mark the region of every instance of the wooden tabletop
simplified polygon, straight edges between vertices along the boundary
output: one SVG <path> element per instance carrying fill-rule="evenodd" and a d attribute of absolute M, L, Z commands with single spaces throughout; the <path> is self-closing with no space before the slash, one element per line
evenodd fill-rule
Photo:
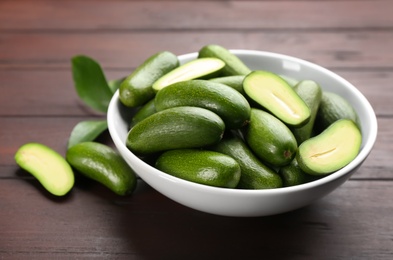
<path fill-rule="evenodd" d="M 102 0 L 96 1 L 0 0 L 0 259 L 81 259 L 85 258 L 136 259 L 393 259 L 393 166 L 392 162 L 393 146 L 393 50 L 393 0 L 269 1 L 174 1 L 158 0 L 144 1 Z M 199 212 L 178 204 L 163 196 L 141 181 L 133 196 L 119 197 L 99 184 L 79 177 L 71 193 L 64 197 L 54 197 L 44 190 L 37 180 L 16 165 L 13 155 L 21 145 L 33 141 L 46 144 L 64 156 L 70 131 L 79 121 L 105 116 L 88 110 L 75 93 L 70 61 L 73 56 L 83 54 L 92 57 L 101 64 L 108 79 L 115 79 L 127 75 L 150 55 L 166 49 L 178 55 L 198 51 L 202 46 L 211 43 L 219 44 L 231 49 L 250 49 L 277 52 L 298 57 L 324 66 L 349 80 L 367 97 L 377 114 L 379 127 L 377 141 L 371 154 L 363 165 L 349 180 L 331 194 L 307 207 L 291 212 L 274 216 L 254 218 L 223 217 Z M 110 136 L 106 131 L 98 140 L 111 145 Z"/>

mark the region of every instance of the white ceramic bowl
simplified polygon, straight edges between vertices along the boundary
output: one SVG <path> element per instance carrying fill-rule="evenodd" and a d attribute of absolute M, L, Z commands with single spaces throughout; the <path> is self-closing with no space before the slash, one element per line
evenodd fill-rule
<path fill-rule="evenodd" d="M 319 83 L 324 90 L 331 91 L 339 94 L 348 100 L 353 105 L 359 116 L 361 124 L 363 139 L 361 150 L 357 157 L 349 164 L 335 173 L 313 182 L 291 187 L 263 190 L 241 190 L 212 187 L 194 183 L 174 177 L 156 169 L 135 156 L 125 145 L 130 115 L 129 110 L 124 108 L 118 99 L 118 92 L 114 95 L 109 106 L 107 117 L 109 131 L 116 147 L 122 156 L 138 175 L 147 183 L 159 192 L 171 199 L 190 208 L 209 213 L 227 216 L 266 216 L 290 211 L 303 207 L 328 194 L 345 182 L 362 164 L 370 152 L 375 142 L 377 134 L 377 121 L 373 109 L 365 97 L 350 83 L 336 74 L 318 65 L 296 58 L 274 53 L 248 50 L 230 50 L 252 69 L 267 70 L 297 79 L 311 79 Z M 197 57 L 197 52 L 180 56 L 179 57 L 182 64 Z"/>

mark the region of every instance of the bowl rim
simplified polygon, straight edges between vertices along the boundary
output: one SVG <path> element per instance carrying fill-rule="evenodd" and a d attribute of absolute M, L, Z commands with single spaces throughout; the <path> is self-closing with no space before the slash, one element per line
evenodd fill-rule
<path fill-rule="evenodd" d="M 163 172 L 148 164 L 130 151 L 125 144 L 125 140 L 122 141 L 116 130 L 115 123 L 111 118 L 119 107 L 119 89 L 115 92 L 109 104 L 107 115 L 108 128 L 110 135 L 114 142 L 117 149 L 134 159 L 139 161 L 144 164 L 161 178 L 173 182 L 181 183 L 191 189 L 213 193 L 219 192 L 225 194 L 236 194 L 240 196 L 245 196 L 267 194 L 288 193 L 306 189 L 311 189 L 322 185 L 345 176 L 361 165 L 370 153 L 376 141 L 378 128 L 376 115 L 371 105 L 364 95 L 352 84 L 337 74 L 319 65 L 302 59 L 287 55 L 273 52 L 254 50 L 230 49 L 230 51 L 236 55 L 250 55 L 265 56 L 273 58 L 277 58 L 295 62 L 309 67 L 313 67 L 323 72 L 347 85 L 360 101 L 365 108 L 370 124 L 369 136 L 356 157 L 349 164 L 338 170 L 324 177 L 311 182 L 306 183 L 294 186 L 276 188 L 272 189 L 260 189 L 256 190 L 250 189 L 236 189 L 216 187 L 201 184 L 181 179 Z M 184 60 L 193 59 L 197 57 L 198 52 L 193 52 L 177 56 L 182 63 Z"/>

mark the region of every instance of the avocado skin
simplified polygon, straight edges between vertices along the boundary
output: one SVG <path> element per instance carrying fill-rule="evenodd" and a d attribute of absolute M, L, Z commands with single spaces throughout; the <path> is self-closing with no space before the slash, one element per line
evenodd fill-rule
<path fill-rule="evenodd" d="M 157 112 L 154 102 L 154 98 L 152 99 L 142 106 L 140 108 L 133 116 L 131 120 L 130 127 L 131 128 L 139 122 L 153 114 Z"/>
<path fill-rule="evenodd" d="M 282 187 L 282 180 L 280 176 L 272 169 L 260 161 L 253 153 L 244 141 L 236 134 L 232 132 L 228 132 L 224 137 L 217 145 L 211 147 L 212 150 L 225 154 L 232 157 L 239 163 L 241 170 L 241 175 L 239 183 L 237 188 L 244 189 L 266 189 L 277 188 Z"/>
<path fill-rule="evenodd" d="M 225 130 L 225 125 L 222 119 L 212 111 L 198 107 L 183 106 L 179 107 L 175 107 L 160 111 L 146 118 L 138 123 L 129 131 L 126 142 L 126 146 L 133 152 L 138 155 L 146 155 L 173 149 L 198 148 L 214 144 L 220 141 Z"/>
<path fill-rule="evenodd" d="M 252 108 L 251 113 L 250 121 L 245 131 L 245 138 L 246 142 L 254 153 L 256 154 L 258 158 L 272 166 L 280 167 L 289 164 L 297 153 L 297 143 L 295 138 L 290 129 L 281 121 L 269 113 L 260 109 Z"/>
<path fill-rule="evenodd" d="M 199 51 L 198 56 L 199 58 L 204 57 L 211 57 L 218 58 L 222 60 L 226 63 L 225 67 L 221 70 L 222 76 L 245 75 L 249 74 L 251 72 L 250 68 L 246 65 L 234 54 L 224 47 L 220 45 L 215 44 L 211 44 L 202 47 Z"/>
<path fill-rule="evenodd" d="M 156 168 L 160 170 L 176 177 L 197 183 L 211 186 L 227 188 L 235 188 L 238 184 L 241 174 L 241 170 L 239 164 L 231 157 L 224 154 L 213 151 L 194 149 L 181 149 L 177 150 L 173 150 L 165 152 L 156 160 Z"/>
<path fill-rule="evenodd" d="M 224 84 L 236 90 L 244 96 L 245 96 L 245 93 L 243 87 L 243 81 L 245 77 L 244 75 L 235 75 L 233 76 L 228 76 L 218 77 L 210 79 L 209 80 L 213 82 Z"/>
<path fill-rule="evenodd" d="M 118 153 L 109 146 L 95 142 L 83 142 L 75 145 L 68 149 L 66 155 L 66 159 L 73 168 L 83 175 L 100 183 L 107 187 L 115 193 L 122 196 L 131 194 L 136 189 L 136 174 Z"/>
<path fill-rule="evenodd" d="M 360 129 L 361 125 L 356 111 L 350 103 L 344 98 L 338 94 L 331 92 L 327 91 L 323 91 L 320 104 L 315 123 L 315 128 L 317 133 L 321 132 L 330 126 L 331 124 L 340 119 L 349 119 L 353 121 Z"/>
<path fill-rule="evenodd" d="M 283 186 L 287 187 L 292 186 L 294 186 L 310 182 L 319 179 L 319 177 L 310 175 L 304 172 L 300 167 L 297 161 L 296 157 L 295 157 L 290 164 L 280 168 L 278 172 L 282 178 L 283 182 Z"/>
<path fill-rule="evenodd" d="M 155 106 L 158 112 L 172 107 L 189 106 L 201 107 L 210 110 L 220 116 L 228 129 L 234 129 L 239 128 L 247 124 L 250 116 L 250 106 L 245 97 L 235 90 L 223 84 L 204 80 L 190 80 L 172 84 L 164 88 L 158 92 L 155 98 Z"/>
<path fill-rule="evenodd" d="M 295 85 L 294 88 L 295 92 L 299 95 L 310 109 L 310 118 L 308 122 L 304 125 L 300 127 L 291 127 L 292 131 L 297 141 L 298 145 L 299 145 L 303 142 L 311 137 L 313 132 L 314 126 L 318 111 L 321 102 L 322 94 L 322 90 L 320 86 L 314 81 L 308 80 L 304 80 Z"/>
<path fill-rule="evenodd" d="M 126 107 L 135 107 L 143 105 L 155 96 L 155 92 L 152 87 L 153 83 L 161 77 L 180 65 L 177 55 L 167 51 L 162 51 L 151 56 L 139 66 L 128 76 L 124 80 L 120 85 L 119 90 L 119 99 Z"/>

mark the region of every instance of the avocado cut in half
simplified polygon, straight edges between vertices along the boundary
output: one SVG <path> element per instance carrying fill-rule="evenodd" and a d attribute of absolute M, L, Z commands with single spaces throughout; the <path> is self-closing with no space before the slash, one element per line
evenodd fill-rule
<path fill-rule="evenodd" d="M 336 121 L 321 133 L 303 142 L 299 147 L 298 152 L 296 157 L 300 167 L 305 172 L 312 175 L 326 175 L 342 168 L 351 162 L 358 154 L 360 150 L 362 141 L 362 135 L 360 130 L 352 120 L 346 119 L 341 119 Z"/>
<path fill-rule="evenodd" d="M 152 87 L 157 92 L 162 89 L 169 85 L 182 81 L 201 78 L 219 71 L 226 65 L 222 60 L 215 58 L 199 58 L 188 62 L 182 65 L 168 73 L 164 75 L 155 82 Z"/>
<path fill-rule="evenodd" d="M 62 196 L 68 193 L 74 185 L 74 174 L 72 168 L 62 156 L 51 148 L 45 145 L 38 143 L 28 143 L 21 146 L 17 151 L 15 155 L 15 161 L 19 166 L 33 175 L 42 185 L 50 193 L 57 196 Z"/>
<path fill-rule="evenodd" d="M 209 57 L 217 58 L 222 60 L 225 62 L 225 66 L 222 71 L 222 76 L 245 75 L 249 74 L 251 71 L 249 67 L 238 57 L 223 46 L 215 44 L 211 44 L 202 47 L 199 51 L 198 58 Z"/>
<path fill-rule="evenodd" d="M 142 105 L 152 99 L 155 95 L 152 85 L 161 77 L 179 66 L 179 61 L 176 55 L 167 51 L 162 51 L 151 56 L 140 65 L 129 75 L 128 75 L 120 85 L 119 90 L 119 99 L 126 107 L 137 107 Z"/>
<path fill-rule="evenodd" d="M 245 77 L 245 75 L 234 75 L 232 76 L 224 76 L 208 79 L 211 81 L 224 84 L 233 88 L 239 92 L 244 95 L 246 95 L 243 88 L 243 81 Z M 280 78 L 281 76 L 289 85 L 293 87 L 297 84 L 299 83 L 299 81 L 293 78 L 288 77 L 280 74 Z"/>
<path fill-rule="evenodd" d="M 269 111 L 286 124 L 292 126 L 301 126 L 308 122 L 310 115 L 310 110 L 306 104 L 290 85 L 282 78 L 278 75 L 267 71 L 253 71 L 244 78 L 243 87 L 246 94 L 265 109 Z"/>

